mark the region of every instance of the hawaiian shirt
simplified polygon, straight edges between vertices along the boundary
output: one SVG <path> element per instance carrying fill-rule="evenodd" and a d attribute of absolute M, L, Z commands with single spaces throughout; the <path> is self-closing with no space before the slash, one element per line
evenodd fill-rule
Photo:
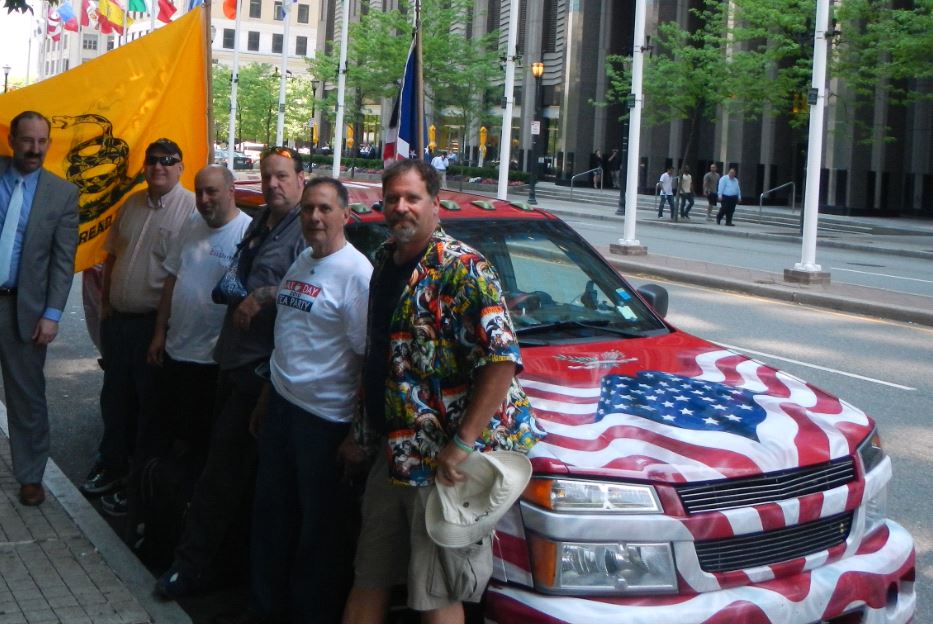
<path fill-rule="evenodd" d="M 457 431 L 469 401 L 474 371 L 484 365 L 507 361 L 516 363 L 516 375 L 522 367 L 517 337 L 507 310 L 496 271 L 478 251 L 451 237 L 438 228 L 403 291 L 390 323 L 389 366 L 385 391 L 386 447 L 391 481 L 399 485 L 424 486 L 433 484 L 437 455 Z M 535 425 L 529 400 L 514 376 L 507 396 L 475 446 L 477 451 L 500 450 L 528 451 L 543 434 Z M 390 259 L 393 248 L 391 241 L 378 250 L 375 263 L 377 275 Z"/>

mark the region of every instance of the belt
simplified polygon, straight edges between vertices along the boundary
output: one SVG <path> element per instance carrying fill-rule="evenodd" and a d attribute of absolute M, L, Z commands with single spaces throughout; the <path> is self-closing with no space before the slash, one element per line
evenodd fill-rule
<path fill-rule="evenodd" d="M 17 296 L 17 288 L 13 287 L 14 288 L 0 288 L 0 296 Z"/>

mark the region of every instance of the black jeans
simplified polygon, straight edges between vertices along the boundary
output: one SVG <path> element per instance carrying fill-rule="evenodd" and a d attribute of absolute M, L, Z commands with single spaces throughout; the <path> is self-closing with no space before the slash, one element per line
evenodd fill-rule
<path fill-rule="evenodd" d="M 341 472 L 337 462 L 337 448 L 349 432 L 350 424 L 324 420 L 287 401 L 273 390 L 259 437 L 259 462 L 256 486 L 251 537 L 251 612 L 262 617 L 302 624 L 338 622 L 352 580 L 353 540 L 349 538 L 347 528 L 353 525 L 352 513 L 345 504 L 347 489 L 340 484 Z"/>
<path fill-rule="evenodd" d="M 209 449 L 204 468 L 196 485 L 186 521 L 185 531 L 175 553 L 175 563 L 183 572 L 197 576 L 209 576 L 213 574 L 218 554 L 232 530 L 248 518 L 250 501 L 255 478 L 256 454 L 256 443 L 248 428 L 250 416 L 262 389 L 263 380 L 255 374 L 256 362 L 248 365 L 220 372 L 217 385 L 216 418 L 211 432 Z"/>
<path fill-rule="evenodd" d="M 101 322 L 101 344 L 105 370 L 100 399 L 100 406 L 104 429 L 99 448 L 101 462 L 105 469 L 116 474 L 126 474 L 129 469 L 129 459 L 137 447 L 137 440 L 142 440 L 149 427 L 145 421 L 154 414 L 155 368 L 146 364 L 146 356 L 154 331 L 156 313 L 142 314 L 126 314 L 114 312 L 111 316 Z"/>
<path fill-rule="evenodd" d="M 721 206 L 716 218 L 717 223 L 720 223 L 724 216 L 727 225 L 731 225 L 738 200 L 738 196 L 722 195 Z"/>

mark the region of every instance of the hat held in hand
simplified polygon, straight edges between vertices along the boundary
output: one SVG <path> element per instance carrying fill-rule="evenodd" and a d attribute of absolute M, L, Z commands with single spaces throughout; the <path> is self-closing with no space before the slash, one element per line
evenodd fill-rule
<path fill-rule="evenodd" d="M 468 478 L 449 487 L 438 482 L 428 499 L 425 513 L 426 531 L 435 543 L 442 547 L 459 548 L 478 542 L 494 530 L 495 525 L 521 495 L 530 479 L 532 471 L 531 461 L 523 454 L 510 451 L 493 451 L 486 453 L 472 453 L 457 467 Z"/>

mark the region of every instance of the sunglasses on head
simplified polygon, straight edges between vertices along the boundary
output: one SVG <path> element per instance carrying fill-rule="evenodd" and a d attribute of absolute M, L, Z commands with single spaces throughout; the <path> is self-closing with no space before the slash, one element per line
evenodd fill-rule
<path fill-rule="evenodd" d="M 286 147 L 281 147 L 275 146 L 263 150 L 260 155 L 260 159 L 264 159 L 269 156 L 275 155 L 294 160 L 299 160 L 300 158 L 294 150 Z"/>
<path fill-rule="evenodd" d="M 148 156 L 145 161 L 146 165 L 152 166 L 159 164 L 166 167 L 174 165 L 181 162 L 181 159 L 175 156 Z"/>

